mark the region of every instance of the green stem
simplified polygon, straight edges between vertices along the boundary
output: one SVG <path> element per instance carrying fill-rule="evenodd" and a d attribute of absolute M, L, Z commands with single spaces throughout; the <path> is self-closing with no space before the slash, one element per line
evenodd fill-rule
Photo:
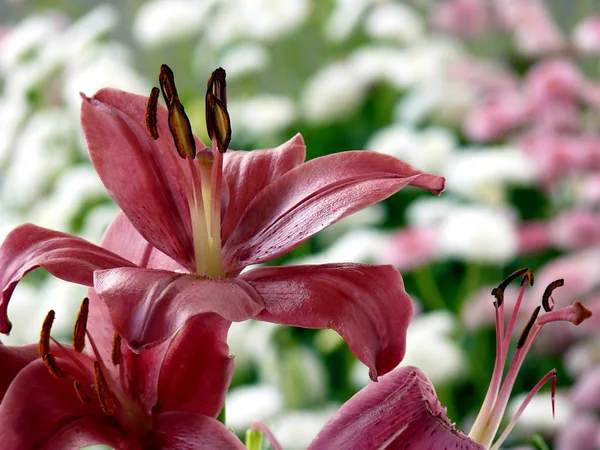
<path fill-rule="evenodd" d="M 481 282 L 481 267 L 479 264 L 471 263 L 466 264 L 465 274 L 463 280 L 457 293 L 457 310 L 460 311 L 463 303 L 467 296 L 472 293 L 480 286 Z"/>
<path fill-rule="evenodd" d="M 421 300 L 426 310 L 433 310 L 446 309 L 446 304 L 442 295 L 438 288 L 437 283 L 433 275 L 430 265 L 416 269 L 413 273 L 415 281 L 420 294 Z"/>
<path fill-rule="evenodd" d="M 225 425 L 226 423 L 226 408 L 225 404 L 224 404 L 222 409 L 219 414 L 217 418 L 218 421 Z"/>
<path fill-rule="evenodd" d="M 248 429 L 246 433 L 245 445 L 248 450 L 261 450 L 262 446 L 262 442 L 263 436 L 262 432 L 260 430 L 256 430 Z"/>

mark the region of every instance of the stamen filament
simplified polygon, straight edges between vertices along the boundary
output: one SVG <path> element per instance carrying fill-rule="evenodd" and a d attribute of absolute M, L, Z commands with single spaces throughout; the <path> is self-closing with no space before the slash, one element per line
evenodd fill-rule
<path fill-rule="evenodd" d="M 191 186 L 192 188 L 192 200 L 190 203 L 190 211 L 193 233 L 193 238 L 196 268 L 196 273 L 201 276 L 211 276 L 209 266 L 210 266 L 209 257 L 210 240 L 208 224 L 206 214 L 206 206 L 203 200 L 202 191 L 202 179 L 199 174 L 194 160 L 186 158 L 192 178 Z"/>
<path fill-rule="evenodd" d="M 491 450 L 499 450 L 502 444 L 511 432 L 524 411 L 533 398 L 547 381 L 551 379 L 552 381 L 551 399 L 553 415 L 554 418 L 555 401 L 554 403 L 556 383 L 556 369 L 552 369 L 539 381 L 526 397 L 505 429 L 498 439 L 490 449 Z"/>

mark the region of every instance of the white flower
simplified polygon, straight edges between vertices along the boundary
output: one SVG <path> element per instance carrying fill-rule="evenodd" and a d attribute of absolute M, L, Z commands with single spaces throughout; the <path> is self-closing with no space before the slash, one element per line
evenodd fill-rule
<path fill-rule="evenodd" d="M 551 433 L 567 425 L 573 414 L 573 406 L 566 395 L 557 392 L 555 398 L 555 416 L 553 419 L 550 393 L 549 388 L 550 383 L 547 383 L 547 388 L 535 395 L 524 411 L 519 420 L 517 421 L 514 432 L 521 435 L 525 435 L 529 436 L 534 433 L 542 433 L 546 434 Z M 523 393 L 511 399 L 508 408 L 507 418 L 512 418 L 527 395 L 527 393 Z"/>
<path fill-rule="evenodd" d="M 303 113 L 307 120 L 317 123 L 324 123 L 343 118 L 351 114 L 363 100 L 366 93 L 366 83 L 358 77 L 348 62 L 336 62 L 316 73 L 306 86 L 302 95 L 301 102 Z"/>
<path fill-rule="evenodd" d="M 450 197 L 443 196 L 439 198 L 422 197 L 412 202 L 408 207 L 406 214 L 408 223 L 419 228 L 425 228 L 433 225 L 436 226 L 445 220 L 459 206 L 457 202 Z"/>
<path fill-rule="evenodd" d="M 449 257 L 484 263 L 497 263 L 504 264 L 511 260 L 516 255 L 517 247 L 517 238 L 516 227 L 510 215 L 505 212 L 482 206 L 471 205 L 457 208 L 449 213 L 445 221 L 440 224 L 438 240 L 441 252 Z"/>
<path fill-rule="evenodd" d="M 388 234 L 376 229 L 368 229 L 364 228 L 351 230 L 347 232 L 340 237 L 329 247 L 324 251 L 299 260 L 291 261 L 290 264 L 315 264 L 338 263 L 350 262 L 363 263 L 375 263 L 379 261 L 389 247 L 390 241 Z"/>
<path fill-rule="evenodd" d="M 449 131 L 440 127 L 432 127 L 419 131 L 407 126 L 399 125 L 392 125 L 381 129 L 371 138 L 366 147 L 379 152 L 392 155 L 413 165 L 426 172 L 439 172 L 443 162 L 456 146 L 456 137 Z"/>
<path fill-rule="evenodd" d="M 70 124 L 64 114 L 58 109 L 39 110 L 33 114 L 22 131 L 13 149 L 10 167 L 7 169 L 1 193 L 3 202 L 14 207 L 30 207 L 49 187 L 52 181 L 70 162 L 69 148 L 66 136 L 70 130 Z"/>
<path fill-rule="evenodd" d="M 283 448 L 291 450 L 299 450 L 306 449 L 311 442 L 338 408 L 338 405 L 331 404 L 316 411 L 298 411 L 282 414 L 268 422 L 271 430 Z"/>
<path fill-rule="evenodd" d="M 422 36 L 424 29 L 424 25 L 422 20 L 412 8 L 405 4 L 399 3 L 386 3 L 375 6 L 366 19 L 365 24 L 365 30 L 368 35 L 376 39 L 394 39 L 403 43 L 412 42 L 416 40 Z"/>
<path fill-rule="evenodd" d="M 49 310 L 55 310 L 55 319 L 52 329 L 52 336 L 62 342 L 70 342 L 77 312 L 80 304 L 86 293 L 86 288 L 76 284 L 63 281 L 53 277 L 48 277 L 44 283 L 33 286 L 27 282 L 27 278 L 17 286 L 13 294 L 7 311 L 13 327 L 9 336 L 2 335 L 1 342 L 6 345 L 21 345 L 38 341 L 42 324 Z"/>
<path fill-rule="evenodd" d="M 219 8 L 211 17 L 211 26 L 206 29 L 205 38 L 215 47 L 220 48 L 236 40 L 256 39 L 263 41 L 270 41 L 293 33 L 302 25 L 309 16 L 311 4 L 308 0 L 255 0 L 249 1 L 227 0 L 219 2 Z"/>
<path fill-rule="evenodd" d="M 200 32 L 204 27 L 204 23 L 216 0 L 152 0 L 142 4 L 133 21 L 133 34 L 137 42 L 147 47 L 154 47 L 169 43 L 176 42 L 192 37 Z"/>
<path fill-rule="evenodd" d="M 100 89 L 106 87 L 111 87 L 130 92 L 146 95 L 150 93 L 150 84 L 133 69 L 128 48 L 116 43 L 91 49 L 81 62 L 68 68 L 63 83 L 63 97 L 70 111 L 79 114 L 81 101 L 80 92 L 90 96 Z"/>
<path fill-rule="evenodd" d="M 72 229 L 72 220 L 81 213 L 85 205 L 93 201 L 103 200 L 107 198 L 106 191 L 98 176 L 92 167 L 88 165 L 78 165 L 70 168 L 59 178 L 51 195 L 40 202 L 36 209 L 32 212 L 33 220 L 38 225 L 67 232 Z"/>
<path fill-rule="evenodd" d="M 354 30 L 358 24 L 363 14 L 367 8 L 369 0 L 336 0 L 336 4 L 327 20 L 324 28 L 324 32 L 327 38 L 334 42 L 340 42 L 346 40 Z"/>
<path fill-rule="evenodd" d="M 227 395 L 226 403 L 227 419 L 227 426 L 234 428 L 237 432 L 242 432 L 249 428 L 254 420 L 265 420 L 273 416 L 281 411 L 283 407 L 283 399 L 281 393 L 273 386 L 265 384 L 260 384 L 256 385 L 246 386 L 231 389 Z"/>
<path fill-rule="evenodd" d="M 232 122 L 238 128 L 258 136 L 276 132 L 288 126 L 296 117 L 295 106 L 291 99 L 282 96 L 266 95 L 262 95 L 247 99 L 230 100 L 228 104 L 228 109 Z"/>
<path fill-rule="evenodd" d="M 407 334 L 407 350 L 401 366 L 415 366 L 420 368 L 431 380 L 433 384 L 446 383 L 464 375 L 465 356 L 451 335 L 457 327 L 457 319 L 448 311 L 436 311 L 416 316 L 410 323 Z"/>
<path fill-rule="evenodd" d="M 523 185 L 533 183 L 537 178 L 535 162 L 524 153 L 514 148 L 488 148 L 484 149 L 473 149 L 453 153 L 448 159 L 443 171 L 447 181 L 446 187 L 447 191 L 453 191 L 470 198 L 474 198 L 487 203 L 496 204 L 503 202 L 506 185 L 511 184 Z"/>
<path fill-rule="evenodd" d="M 55 38 L 66 25 L 66 19 L 62 15 L 55 13 L 46 13 L 39 15 L 31 16 L 21 22 L 14 28 L 9 31 L 0 41 L 0 68 L 4 73 L 8 73 L 13 70 L 16 66 L 22 65 L 30 57 L 36 58 L 36 54 L 49 41 Z"/>
<path fill-rule="evenodd" d="M 269 61 L 269 55 L 264 46 L 254 43 L 240 43 L 226 50 L 219 61 L 218 65 L 226 68 L 228 81 L 237 77 L 252 72 L 259 71 L 265 68 Z"/>

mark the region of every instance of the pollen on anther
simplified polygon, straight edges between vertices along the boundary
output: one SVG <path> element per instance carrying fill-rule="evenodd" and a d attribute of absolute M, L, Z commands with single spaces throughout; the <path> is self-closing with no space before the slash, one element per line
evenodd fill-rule
<path fill-rule="evenodd" d="M 537 306 L 531 316 L 529 320 L 523 329 L 518 339 L 517 344 L 517 350 L 523 347 L 536 320 L 540 311 L 541 306 Z"/>
<path fill-rule="evenodd" d="M 554 308 L 554 302 L 552 298 L 552 294 L 555 289 L 564 285 L 564 279 L 558 279 L 549 284 L 546 288 L 543 294 L 542 299 L 542 306 L 546 312 L 552 311 Z"/>
<path fill-rule="evenodd" d="M 156 141 L 159 137 L 157 126 L 157 113 L 158 97 L 160 92 L 157 87 L 153 87 L 149 96 L 146 109 L 145 122 L 147 131 L 150 137 L 151 137 Z"/>
<path fill-rule="evenodd" d="M 43 358 L 44 365 L 47 368 L 51 375 L 57 379 L 61 379 L 66 377 L 66 373 L 57 363 L 56 359 L 52 353 L 47 353 Z"/>
<path fill-rule="evenodd" d="M 121 342 L 121 336 L 116 332 L 115 331 L 113 338 L 112 348 L 111 355 L 111 359 L 112 363 L 116 366 L 120 364 L 121 362 L 122 357 Z"/>
<path fill-rule="evenodd" d="M 74 381 L 74 389 L 78 398 L 79 399 L 81 403 L 86 404 L 90 402 L 90 399 L 88 395 L 83 389 L 80 385 L 78 381 Z"/>
<path fill-rule="evenodd" d="M 114 415 L 115 411 L 115 407 L 114 402 L 105 377 L 99 364 L 98 361 L 94 361 L 94 384 L 96 393 L 98 397 L 101 408 L 106 415 Z"/>
<path fill-rule="evenodd" d="M 85 345 L 85 335 L 87 326 L 87 322 L 89 311 L 89 298 L 86 297 L 82 302 L 75 324 L 73 333 L 72 342 L 73 349 L 77 352 L 81 353 Z"/>
<path fill-rule="evenodd" d="M 42 328 L 40 334 L 40 339 L 38 345 L 38 352 L 41 357 L 44 358 L 46 354 L 50 353 L 50 334 L 52 326 L 55 316 L 55 312 L 51 309 L 47 314 L 43 322 Z"/>

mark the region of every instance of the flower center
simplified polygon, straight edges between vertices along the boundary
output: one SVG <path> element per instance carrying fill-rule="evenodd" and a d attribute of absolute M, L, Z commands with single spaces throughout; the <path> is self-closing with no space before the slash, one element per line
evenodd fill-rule
<path fill-rule="evenodd" d="M 194 265 L 198 275 L 212 278 L 222 276 L 221 233 L 221 199 L 223 156 L 231 139 L 230 121 L 226 106 L 226 92 L 225 71 L 220 68 L 214 71 L 208 81 L 205 100 L 207 129 L 211 140 L 211 147 L 206 147 L 198 151 L 190 122 L 179 99 L 172 70 L 166 65 L 162 65 L 159 80 L 162 93 L 168 109 L 168 118 L 169 128 L 180 159 L 173 154 L 169 154 L 183 181 L 189 207 L 194 249 Z M 154 87 L 149 98 L 146 111 L 146 127 L 149 135 L 154 139 L 158 139 L 157 116 L 158 88 Z"/>
<path fill-rule="evenodd" d="M 122 356 L 121 337 L 116 332 L 113 339 L 110 358 L 112 365 L 119 368 L 119 374 L 112 373 L 100 355 L 99 349 L 87 329 L 87 321 L 89 309 L 89 299 L 85 298 L 82 303 L 75 323 L 72 342 L 73 351 L 67 348 L 50 336 L 55 314 L 53 310 L 49 311 L 43 323 L 38 346 L 38 352 L 51 375 L 57 379 L 72 379 L 74 391 L 81 403 L 88 404 L 97 400 L 101 410 L 106 416 L 114 416 L 121 425 L 128 430 L 134 430 L 141 436 L 147 435 L 152 426 L 148 418 L 127 392 L 123 370 L 121 363 Z M 92 348 L 95 360 L 82 353 L 85 345 L 86 335 Z M 67 370 L 59 365 L 56 355 L 61 359 L 73 362 Z M 55 352 L 51 351 L 50 340 L 56 345 Z"/>
<path fill-rule="evenodd" d="M 545 324 L 558 321 L 566 321 L 578 325 L 593 314 L 578 301 L 567 307 L 554 311 L 553 291 L 564 284 L 564 279 L 556 280 L 548 285 L 542 297 L 542 304 L 535 308 L 530 318 L 524 327 L 517 341 L 516 349 L 505 377 L 502 381 L 508 351 L 518 312 L 527 283 L 533 285 L 534 281 L 533 272 L 528 269 L 521 269 L 514 272 L 497 287 L 491 290 L 496 299 L 494 303 L 496 318 L 496 357 L 494 369 L 488 390 L 481 409 L 469 434 L 471 439 L 488 447 L 492 444 L 507 406 L 510 394 L 521 366 L 528 352 Z M 556 369 L 552 369 L 539 381 L 527 396 L 506 428 L 490 449 L 497 450 L 515 426 L 516 422 L 529 402 L 547 381 L 552 380 L 552 412 L 554 416 L 554 398 L 556 383 Z M 507 286 L 514 280 L 521 277 L 521 288 L 508 324 L 504 333 L 504 292 Z M 542 306 L 545 313 L 540 315 Z"/>

